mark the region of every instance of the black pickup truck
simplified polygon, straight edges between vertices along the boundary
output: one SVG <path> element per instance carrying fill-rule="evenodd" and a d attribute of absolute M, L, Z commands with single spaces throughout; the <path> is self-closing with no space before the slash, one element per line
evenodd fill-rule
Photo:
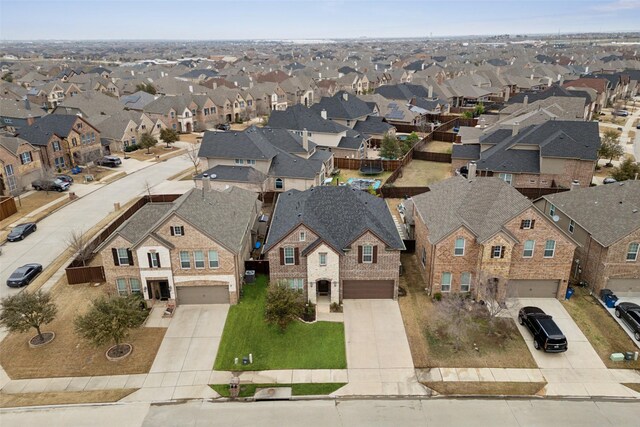
<path fill-rule="evenodd" d="M 526 326 L 532 334 L 534 339 L 533 343 L 536 349 L 542 349 L 546 352 L 551 352 L 555 353 L 567 351 L 568 347 L 567 339 L 552 318 L 552 316 L 546 314 L 541 308 L 528 306 L 523 308 L 519 311 L 518 318 L 519 323 Z"/>

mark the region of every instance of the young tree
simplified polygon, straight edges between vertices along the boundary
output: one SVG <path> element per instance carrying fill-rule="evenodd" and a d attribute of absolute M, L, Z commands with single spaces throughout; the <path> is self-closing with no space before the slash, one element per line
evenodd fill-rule
<path fill-rule="evenodd" d="M 290 288 L 287 283 L 283 281 L 270 284 L 266 298 L 265 315 L 265 320 L 269 323 L 277 325 L 282 331 L 286 330 L 287 326 L 293 321 L 301 316 L 305 308 L 303 299 L 303 295 L 300 291 Z"/>
<path fill-rule="evenodd" d="M 476 293 L 476 299 L 484 304 L 486 314 L 488 321 L 489 332 L 492 333 L 496 331 L 498 324 L 498 319 L 508 308 L 506 303 L 507 299 L 514 301 L 517 296 L 515 286 L 510 286 L 507 280 L 501 277 L 490 276 L 482 271 L 474 281 Z"/>
<path fill-rule="evenodd" d="M 475 107 L 473 112 L 473 116 L 476 117 L 481 115 L 485 113 L 485 108 L 483 103 L 481 102 L 479 102 Z"/>
<path fill-rule="evenodd" d="M 0 305 L 0 324 L 13 332 L 25 332 L 32 328 L 36 329 L 41 344 L 47 341 L 41 331 L 41 326 L 49 323 L 53 321 L 57 313 L 57 308 L 51 299 L 50 294 L 40 291 L 34 293 L 30 293 L 25 291 L 3 299 Z"/>
<path fill-rule="evenodd" d="M 619 144 L 611 144 L 609 148 L 608 156 L 609 158 L 609 162 L 607 163 L 611 164 L 614 159 L 617 160 L 625 154 L 625 151 L 623 147 Z"/>
<path fill-rule="evenodd" d="M 462 114 L 462 118 L 469 119 L 473 118 L 473 112 L 471 111 L 464 111 Z"/>
<path fill-rule="evenodd" d="M 91 259 L 92 252 L 95 248 L 95 245 L 85 235 L 82 231 L 76 230 L 72 230 L 65 242 L 74 253 L 77 259 L 81 261 L 83 266 L 85 266 L 87 261 Z"/>
<path fill-rule="evenodd" d="M 631 160 L 631 158 L 625 158 L 619 166 L 614 168 L 612 172 L 611 171 L 611 176 L 618 181 L 632 180 L 636 179 L 636 175 L 640 180 L 640 164 L 637 163 Z"/>
<path fill-rule="evenodd" d="M 179 135 L 176 130 L 169 128 L 162 128 L 160 134 L 160 139 L 161 139 L 166 143 L 166 147 L 170 149 L 170 144 L 179 140 Z"/>
<path fill-rule="evenodd" d="M 387 159 L 394 160 L 401 156 L 401 151 L 399 143 L 396 137 L 388 134 L 385 134 L 381 143 L 380 152 L 380 157 Z"/>
<path fill-rule="evenodd" d="M 470 300 L 460 295 L 452 294 L 444 297 L 439 301 L 435 303 L 435 321 L 439 328 L 452 342 L 454 349 L 457 351 L 461 350 L 464 345 L 468 343 L 471 333 L 477 329 L 478 324 L 474 318 L 470 305 Z"/>
<path fill-rule="evenodd" d="M 147 154 L 151 154 L 150 149 L 155 146 L 158 142 L 158 140 L 154 137 L 148 133 L 145 133 L 141 136 L 139 144 L 142 148 L 146 148 L 147 150 Z"/>
<path fill-rule="evenodd" d="M 141 326 L 147 316 L 147 310 L 141 310 L 139 297 L 132 295 L 125 297 L 113 297 L 109 298 L 103 297 L 93 302 L 88 312 L 77 317 L 74 322 L 76 333 L 97 347 L 112 342 L 116 347 L 114 353 L 120 355 L 126 354 L 127 348 L 121 344 L 128 337 L 130 330 Z"/>
<path fill-rule="evenodd" d="M 192 163 L 194 170 L 193 176 L 195 177 L 198 173 L 198 167 L 200 160 L 199 155 L 198 157 L 199 152 L 200 144 L 188 144 L 185 149 L 184 157 Z"/>

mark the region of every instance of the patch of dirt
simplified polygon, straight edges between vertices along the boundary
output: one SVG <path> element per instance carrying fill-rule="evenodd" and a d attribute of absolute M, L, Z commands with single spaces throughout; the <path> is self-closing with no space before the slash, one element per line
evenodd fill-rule
<path fill-rule="evenodd" d="M 115 389 L 111 390 L 87 391 L 59 392 L 31 393 L 22 393 L 14 394 L 0 393 L 0 408 L 26 407 L 31 406 L 56 405 L 76 404 L 99 403 L 116 402 L 136 391 L 138 389 Z"/>
<path fill-rule="evenodd" d="M 541 382 L 536 382 L 532 383 L 526 382 L 425 382 L 424 385 L 437 392 L 444 395 L 485 395 L 524 396 L 537 395 L 547 383 Z"/>

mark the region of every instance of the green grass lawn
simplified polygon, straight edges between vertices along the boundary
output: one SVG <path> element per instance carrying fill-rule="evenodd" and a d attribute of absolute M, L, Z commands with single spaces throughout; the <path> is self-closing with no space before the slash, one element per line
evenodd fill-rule
<path fill-rule="evenodd" d="M 312 369 L 346 369 L 344 328 L 342 323 L 328 322 L 318 322 L 311 324 L 305 324 L 297 321 L 290 324 L 286 331 L 281 332 L 277 326 L 267 324 L 264 319 L 265 301 L 268 278 L 260 275 L 254 284 L 246 285 L 240 303 L 230 308 L 214 367 L 215 370 L 235 370 Z M 253 365 L 234 364 L 234 359 L 248 356 L 250 352 L 253 356 Z"/>
<path fill-rule="evenodd" d="M 257 388 L 288 387 L 292 387 L 292 396 L 324 395 L 328 395 L 347 384 L 345 383 L 301 383 L 297 384 L 241 384 L 238 397 L 253 397 Z M 229 388 L 229 384 L 216 384 L 209 386 L 215 391 L 223 397 L 230 397 Z"/>

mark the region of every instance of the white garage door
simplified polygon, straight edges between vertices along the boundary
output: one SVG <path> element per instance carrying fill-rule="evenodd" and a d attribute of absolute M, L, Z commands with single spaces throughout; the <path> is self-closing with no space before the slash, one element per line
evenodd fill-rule
<path fill-rule="evenodd" d="M 611 289 L 617 296 L 621 296 L 632 297 L 640 296 L 640 279 L 609 279 L 606 288 Z"/>
<path fill-rule="evenodd" d="M 515 286 L 517 298 L 556 298 L 559 285 L 559 280 L 511 280 L 509 283 L 510 286 Z"/>
<path fill-rule="evenodd" d="M 226 286 L 177 286 L 177 305 L 196 304 L 228 304 L 230 301 L 228 287 Z"/>

